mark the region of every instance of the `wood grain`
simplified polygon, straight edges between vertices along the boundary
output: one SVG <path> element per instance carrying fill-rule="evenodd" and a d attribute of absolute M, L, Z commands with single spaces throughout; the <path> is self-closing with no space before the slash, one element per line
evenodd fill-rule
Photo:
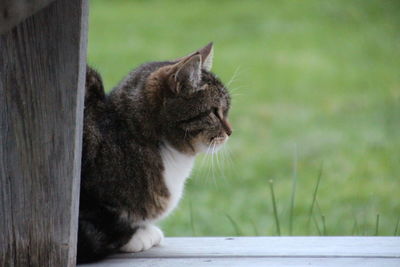
<path fill-rule="evenodd" d="M 171 258 L 163 259 L 159 258 L 151 259 L 116 259 L 94 264 L 86 265 L 88 267 L 146 267 L 152 266 L 157 267 L 201 267 L 207 266 L 248 267 L 256 266 L 271 267 L 303 266 L 340 267 L 345 266 L 352 267 L 357 266 L 368 267 L 372 266 L 377 267 L 399 267 L 400 260 L 396 259 L 345 258 L 288 258 L 276 257 L 272 258 L 248 257 L 243 257 L 241 258 L 187 258 L 177 259 Z"/>
<path fill-rule="evenodd" d="M 154 248 L 145 252 L 134 254 L 118 254 L 113 257 L 128 257 L 132 256 L 144 258 L 164 257 L 223 256 L 250 256 L 254 257 L 277 256 L 293 256 L 310 257 L 308 256 L 341 257 L 348 256 L 355 257 L 396 257 L 400 258 L 400 237 L 233 237 L 229 238 L 213 237 L 199 237 L 197 238 L 168 238 L 164 241 L 163 246 Z"/>
<path fill-rule="evenodd" d="M 43 8 L 54 0 L 0 0 L 0 34 L 5 32 L 9 30 L 14 27 L 23 20 L 32 15 L 36 12 Z"/>
<path fill-rule="evenodd" d="M 10 31 L 0 36 L 0 266 L 75 266 L 80 167 L 84 85 L 86 62 L 87 3 L 81 0 L 58 0 L 21 23 Z"/>
<path fill-rule="evenodd" d="M 219 237 L 198 238 L 166 238 L 162 245 L 141 253 L 134 253 L 116 254 L 101 262 L 87 266 L 99 267 L 136 266 L 204 266 L 208 265 L 219 266 L 336 266 L 400 266 L 400 237 L 394 237 L 235 237 L 231 238 Z"/>

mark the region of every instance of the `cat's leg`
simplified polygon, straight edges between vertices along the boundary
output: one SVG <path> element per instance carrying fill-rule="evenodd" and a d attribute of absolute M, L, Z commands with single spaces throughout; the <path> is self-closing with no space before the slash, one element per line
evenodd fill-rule
<path fill-rule="evenodd" d="M 132 228 L 131 223 L 121 219 L 120 215 L 109 210 L 96 208 L 95 205 L 90 211 L 82 208 L 82 205 L 79 216 L 78 238 L 77 243 L 77 263 L 86 263 L 96 261 L 106 257 L 109 254 L 118 252 L 120 247 L 128 241 L 139 227 Z"/>
<path fill-rule="evenodd" d="M 128 242 L 123 246 L 119 249 L 123 252 L 138 252 L 143 251 L 149 249 L 154 246 L 159 245 L 163 239 L 164 236 L 162 231 L 157 227 L 151 224 L 147 224 L 147 225 L 139 227 Z"/>

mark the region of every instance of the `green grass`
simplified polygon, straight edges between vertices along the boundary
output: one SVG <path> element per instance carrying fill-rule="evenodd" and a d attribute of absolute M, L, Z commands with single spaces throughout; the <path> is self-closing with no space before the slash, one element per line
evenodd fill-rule
<path fill-rule="evenodd" d="M 138 64 L 148 61 L 169 59 L 182 56 L 214 40 L 215 45 L 214 72 L 232 89 L 233 101 L 230 119 L 234 128 L 234 133 L 224 154 L 205 157 L 200 157 L 186 188 L 185 196 L 177 210 L 161 224 L 167 236 L 267 235 L 277 235 L 269 182 L 273 179 L 277 214 L 279 218 L 281 235 L 308 235 L 388 235 L 399 234 L 400 192 L 400 5 L 398 1 L 363 0 L 311 1 L 121 1 L 96 1 L 90 3 L 89 62 L 101 72 L 109 89 Z"/>

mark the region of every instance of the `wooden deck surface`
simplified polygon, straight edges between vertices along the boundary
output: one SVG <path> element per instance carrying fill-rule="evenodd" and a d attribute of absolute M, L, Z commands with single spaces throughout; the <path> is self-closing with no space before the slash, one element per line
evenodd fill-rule
<path fill-rule="evenodd" d="M 105 267 L 148 266 L 253 266 L 386 266 L 400 266 L 400 237 L 231 237 L 199 237 L 195 238 L 166 238 L 161 246 L 152 249 L 144 252 L 133 254 L 118 254 L 98 263 L 78 266 Z"/>

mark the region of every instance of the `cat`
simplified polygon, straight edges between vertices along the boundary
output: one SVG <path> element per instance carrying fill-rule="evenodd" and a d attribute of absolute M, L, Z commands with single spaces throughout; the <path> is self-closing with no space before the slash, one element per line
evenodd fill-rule
<path fill-rule="evenodd" d="M 181 198 L 185 181 L 190 174 L 196 155 L 201 152 L 206 152 L 210 146 L 217 148 L 222 146 L 231 134 L 232 130 L 227 118 L 230 105 L 230 96 L 228 91 L 219 79 L 211 72 L 213 53 L 213 45 L 211 43 L 189 55 L 172 61 L 145 63 L 131 72 L 107 95 L 104 91 L 101 76 L 93 68 L 87 67 L 83 139 L 77 258 L 78 263 L 97 261 L 112 253 L 121 252 L 139 252 L 157 245 L 163 240 L 163 233 L 154 223 L 167 216 L 176 206 Z"/>

